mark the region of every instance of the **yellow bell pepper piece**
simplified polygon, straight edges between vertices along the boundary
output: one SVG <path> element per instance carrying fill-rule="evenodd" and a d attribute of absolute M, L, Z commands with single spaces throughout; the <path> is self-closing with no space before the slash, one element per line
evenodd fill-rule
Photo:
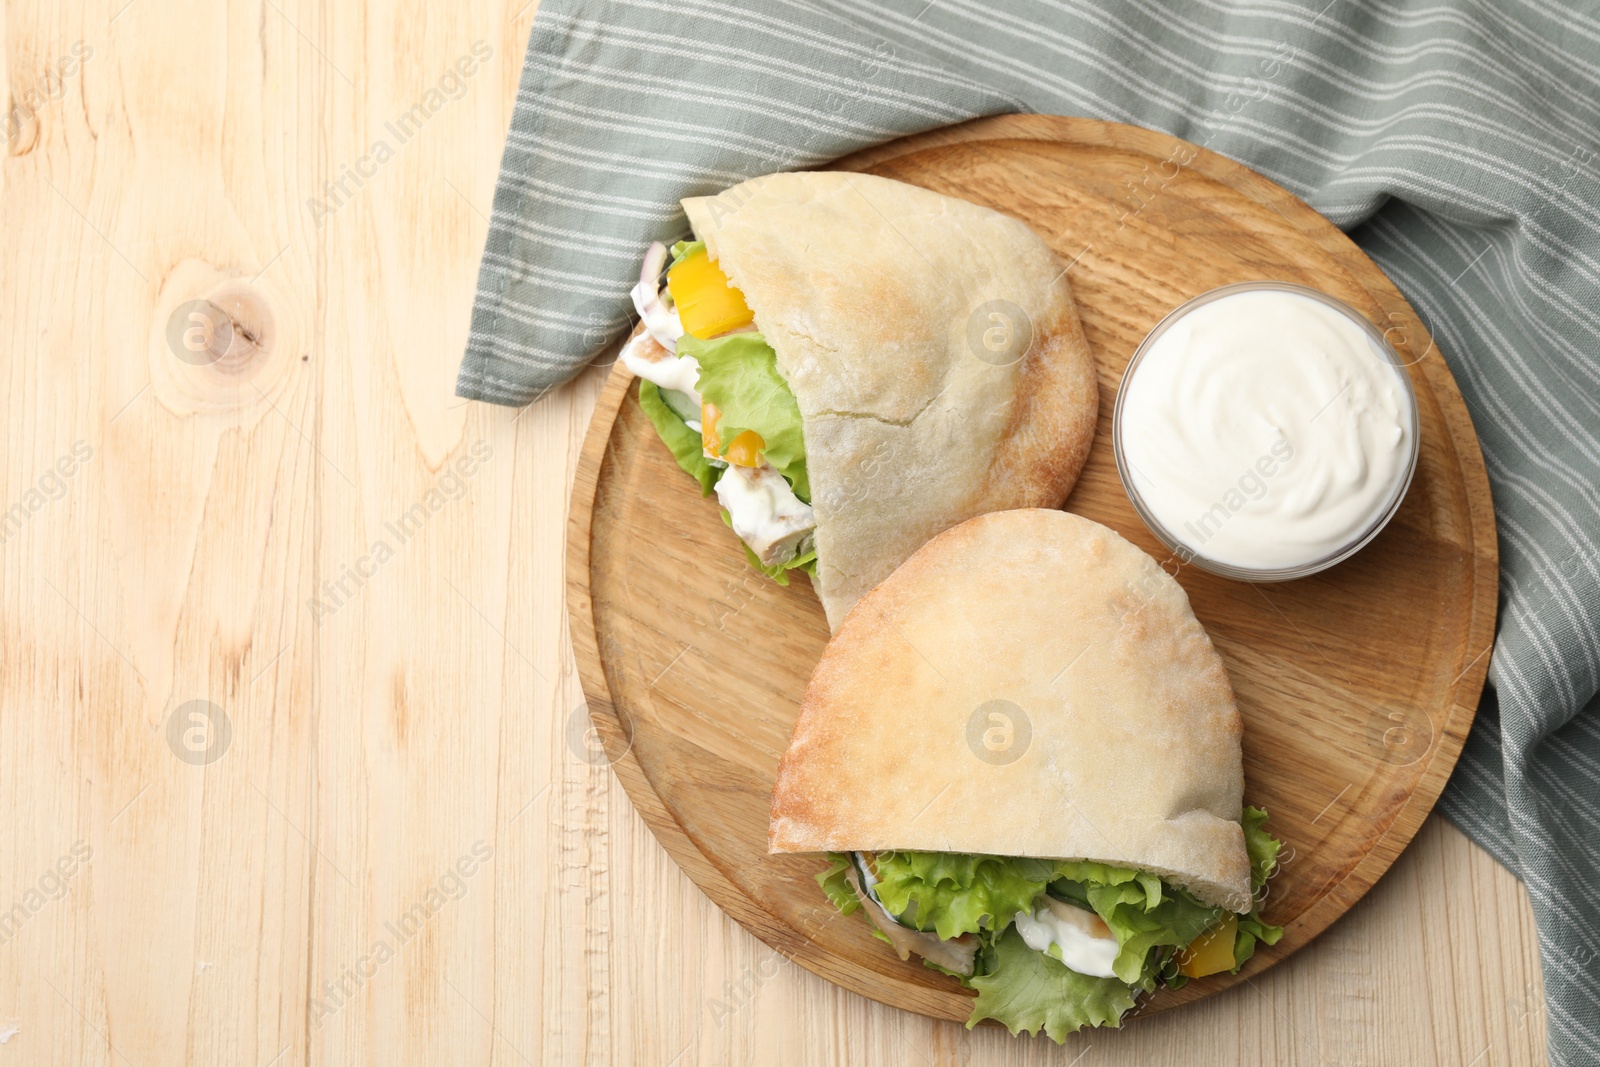
<path fill-rule="evenodd" d="M 717 428 L 721 413 L 715 405 L 703 401 L 701 410 L 702 442 L 703 450 L 707 453 L 727 460 L 730 464 L 752 468 L 761 466 L 765 440 L 753 430 L 744 430 L 734 437 L 724 453 Z"/>
<path fill-rule="evenodd" d="M 765 447 L 764 439 L 753 430 L 744 430 L 733 438 L 723 456 L 731 464 L 751 468 L 759 467 L 762 462 L 761 454 Z"/>
<path fill-rule="evenodd" d="M 1179 956 L 1179 973 L 1195 979 L 1234 968 L 1234 947 L 1236 939 L 1238 915 L 1229 913 L 1222 921 L 1195 939 Z"/>
<path fill-rule="evenodd" d="M 741 292 L 733 287 L 727 276 L 703 249 L 685 258 L 668 272 L 667 284 L 685 332 L 703 340 L 753 322 L 753 315 Z"/>
<path fill-rule="evenodd" d="M 711 455 L 721 456 L 721 445 L 716 426 L 720 416 L 720 411 L 715 405 L 703 401 L 701 411 L 702 439 L 703 451 Z"/>

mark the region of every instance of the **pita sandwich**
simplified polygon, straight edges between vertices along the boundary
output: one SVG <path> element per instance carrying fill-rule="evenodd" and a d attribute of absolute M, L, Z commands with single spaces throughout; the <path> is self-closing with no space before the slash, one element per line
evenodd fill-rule
<path fill-rule="evenodd" d="M 828 852 L 833 866 L 818 879 L 842 911 L 861 910 L 902 957 L 913 951 L 979 992 L 972 1023 L 986 1017 L 1060 1039 L 1082 1025 L 1116 1025 L 1139 993 L 1242 966 L 1259 941 L 1275 942 L 1281 931 L 1260 919 L 1255 899 L 1274 865 L 1278 843 L 1264 832 L 1265 811 L 1244 808 L 1240 716 L 1223 663 L 1177 582 L 1145 553 L 1100 523 L 1059 511 L 1032 509 L 983 514 L 937 536 L 858 603 L 837 630 L 811 680 L 773 794 L 769 843 L 773 853 Z"/>
<path fill-rule="evenodd" d="M 640 403 L 681 465 L 718 499 L 754 565 L 782 582 L 793 568 L 809 572 L 833 628 L 857 600 L 932 536 L 974 515 L 1011 508 L 1060 506 L 1070 491 L 1087 457 L 1099 404 L 1094 368 L 1060 258 L 1018 219 L 921 188 L 865 174 L 812 172 L 772 175 L 682 203 L 695 238 L 673 246 L 665 289 L 659 285 L 668 250 L 653 245 L 634 295 L 645 328 L 624 349 L 621 360 L 641 378 Z"/>

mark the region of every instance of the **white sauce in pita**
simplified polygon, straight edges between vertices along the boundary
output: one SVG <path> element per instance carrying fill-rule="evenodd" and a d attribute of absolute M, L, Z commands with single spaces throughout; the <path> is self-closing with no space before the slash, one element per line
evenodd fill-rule
<path fill-rule="evenodd" d="M 732 467 L 708 452 L 712 465 L 726 468 L 714 487 L 720 503 L 727 511 L 734 531 L 767 567 L 789 561 L 804 550 L 815 527 L 813 509 L 795 495 L 784 476 L 764 461 L 758 468 Z M 703 398 L 696 388 L 702 370 L 695 356 L 675 354 L 675 342 L 685 334 L 677 315 L 663 300 L 664 288 L 650 301 L 650 280 L 662 267 L 656 246 L 652 246 L 653 266 L 648 256 L 640 284 L 634 288 L 633 299 L 647 327 L 623 345 L 618 357 L 632 373 L 660 387 L 664 402 L 683 418 L 688 428 L 701 433 L 702 422 L 688 413 L 702 411 Z M 753 323 L 725 333 L 753 332 L 756 328 Z"/>
<path fill-rule="evenodd" d="M 1317 564 L 1363 543 L 1388 518 L 1408 483 L 1415 451 L 1415 408 L 1404 374 L 1370 330 L 1337 307 L 1307 295 L 1278 288 L 1226 294 L 1183 313 L 1150 343 L 1124 384 L 1117 430 L 1133 489 L 1166 533 L 1203 559 L 1243 569 L 1286 570 Z"/>
<path fill-rule="evenodd" d="M 728 511 L 733 530 L 750 548 L 765 565 L 771 566 L 794 558 L 803 542 L 815 528 L 813 509 L 797 497 L 782 474 L 770 464 L 752 468 L 729 464 L 715 485 L 715 491 L 720 503 Z"/>
<path fill-rule="evenodd" d="M 1026 944 L 1036 951 L 1047 953 L 1052 945 L 1056 946 L 1061 961 L 1070 969 L 1081 974 L 1099 977 L 1114 977 L 1113 965 L 1119 950 L 1119 943 L 1094 913 L 1048 897 L 1038 899 L 1033 914 L 1018 911 L 1014 920 L 1017 929 Z"/>
<path fill-rule="evenodd" d="M 619 358 L 636 376 L 646 379 L 664 390 L 672 390 L 686 394 L 695 410 L 701 409 L 702 399 L 696 387 L 700 373 L 698 361 L 690 355 L 678 356 L 668 352 L 647 332 L 640 332 L 621 349 Z M 697 422 L 690 427 L 699 430 Z"/>
<path fill-rule="evenodd" d="M 677 342 L 685 333 L 679 314 L 671 304 L 670 295 L 660 284 L 659 277 L 668 257 L 667 249 L 662 243 L 656 242 L 649 246 L 642 263 L 640 280 L 630 291 L 631 299 L 648 333 L 668 352 L 675 352 Z"/>

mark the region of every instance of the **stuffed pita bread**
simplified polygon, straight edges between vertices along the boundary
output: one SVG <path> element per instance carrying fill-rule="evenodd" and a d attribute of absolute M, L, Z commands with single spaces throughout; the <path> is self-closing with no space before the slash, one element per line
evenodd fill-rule
<path fill-rule="evenodd" d="M 1009 508 L 1058 505 L 1065 500 L 1087 456 L 1099 403 L 1095 375 L 1060 259 L 1025 224 L 996 212 L 910 185 L 863 174 L 814 172 L 771 175 L 683 204 L 696 239 L 673 246 L 666 288 L 657 292 L 667 249 L 654 245 L 634 294 L 645 328 L 623 351 L 622 361 L 641 378 L 640 403 L 678 460 L 719 501 L 754 565 L 781 582 L 792 568 L 809 572 L 833 628 L 855 602 L 933 535 L 973 515 Z"/>
<path fill-rule="evenodd" d="M 1139 992 L 1243 965 L 1259 939 L 1274 943 L 1280 931 L 1261 920 L 1254 900 L 1275 862 L 1277 843 L 1261 829 L 1265 812 L 1243 807 L 1241 720 L 1223 664 L 1180 587 L 1153 559 L 1103 525 L 1060 511 L 1020 510 L 978 516 L 934 538 L 854 607 L 831 641 L 810 683 L 774 789 L 769 842 L 773 852 L 829 852 L 834 865 L 818 879 L 842 911 L 863 910 L 898 952 L 916 952 L 979 991 L 973 1022 L 986 1017 L 1060 1039 L 1082 1025 L 1116 1025 Z"/>

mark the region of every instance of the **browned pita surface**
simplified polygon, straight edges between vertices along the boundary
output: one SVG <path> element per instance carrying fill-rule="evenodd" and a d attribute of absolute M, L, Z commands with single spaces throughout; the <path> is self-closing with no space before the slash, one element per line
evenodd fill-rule
<path fill-rule="evenodd" d="M 857 600 L 934 535 L 978 513 L 1008 508 L 1061 505 L 1087 459 L 1099 403 L 1094 369 L 1060 258 L 1026 224 L 983 207 L 889 179 L 835 171 L 769 175 L 683 204 L 696 233 L 748 302 L 801 409 L 817 530 L 818 574 L 814 584 L 834 629 Z M 1005 344 L 1006 331 L 1033 344 Z"/>
<path fill-rule="evenodd" d="M 1239 820 L 1242 806 L 1241 720 L 1224 666 L 1180 586 L 1149 556 L 1104 526 L 1065 512 L 1035 509 L 986 514 L 939 535 L 858 603 L 840 626 L 813 675 L 774 789 L 769 843 L 772 851 L 922 850 L 1103 861 L 1157 873 L 1213 904 L 1246 911 L 1250 901 L 1249 864 Z"/>

